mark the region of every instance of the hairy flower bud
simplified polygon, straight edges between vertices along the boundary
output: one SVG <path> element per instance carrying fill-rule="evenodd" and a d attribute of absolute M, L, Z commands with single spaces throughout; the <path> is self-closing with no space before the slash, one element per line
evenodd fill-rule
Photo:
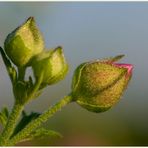
<path fill-rule="evenodd" d="M 63 79 L 67 73 L 68 71 L 68 66 L 65 60 L 63 52 L 61 47 L 57 47 L 55 50 L 51 50 L 51 51 L 44 52 L 36 56 L 33 60 L 32 66 L 35 78 L 38 79 L 41 75 L 43 72 L 42 88 L 43 86 L 49 84 L 47 85 L 53 84 Z"/>
<path fill-rule="evenodd" d="M 44 48 L 44 42 L 42 36 L 35 23 L 35 21 L 33 17 L 30 17 L 26 22 L 17 28 L 11 33 L 9 34 L 5 40 L 5 42 L 4 44 L 6 53 L 8 56 L 16 66 L 24 66 L 27 64 L 28 64 L 32 57 L 40 53 Z"/>
<path fill-rule="evenodd" d="M 97 112 L 102 112 L 107 110 L 117 103 L 122 94 L 126 87 L 131 77 L 133 66 L 130 64 L 123 64 L 113 63 L 116 61 L 122 57 L 123 56 L 116 56 L 118 57 L 108 59 L 100 60 L 98 60 L 81 64 L 75 71 L 73 78 L 72 87 L 72 95 L 78 104 L 90 111 Z"/>

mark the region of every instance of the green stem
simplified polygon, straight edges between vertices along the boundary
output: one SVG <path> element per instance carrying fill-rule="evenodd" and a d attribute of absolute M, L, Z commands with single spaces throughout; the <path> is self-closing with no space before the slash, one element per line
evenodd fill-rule
<path fill-rule="evenodd" d="M 18 67 L 18 80 L 20 81 L 24 81 L 25 73 L 26 67 Z"/>
<path fill-rule="evenodd" d="M 1 142 L 0 140 L 0 145 L 6 145 L 6 144 L 13 132 L 16 125 L 16 123 L 23 109 L 23 106 L 20 104 L 15 104 L 10 115 L 6 125 L 1 135 L 1 140 L 0 138 Z"/>
<path fill-rule="evenodd" d="M 47 121 L 48 119 L 49 118 L 53 116 L 57 111 L 61 110 L 61 108 L 65 106 L 71 102 L 73 101 L 71 96 L 69 95 L 67 96 L 66 96 L 57 103 L 42 114 L 36 119 L 31 122 L 15 136 L 9 141 L 11 145 L 14 145 L 29 135 L 29 134 L 43 123 Z"/>
<path fill-rule="evenodd" d="M 32 98 L 33 100 L 36 93 L 39 89 L 43 79 L 43 74 L 45 73 L 41 73 L 40 77 L 37 79 L 35 84 L 34 85 L 33 89 L 32 89 L 30 94 L 28 96 L 28 100 L 29 102 Z"/>

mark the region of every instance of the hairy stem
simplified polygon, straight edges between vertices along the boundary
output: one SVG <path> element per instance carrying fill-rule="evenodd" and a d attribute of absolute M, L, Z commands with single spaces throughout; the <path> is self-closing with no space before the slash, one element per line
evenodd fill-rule
<path fill-rule="evenodd" d="M 0 145 L 4 145 L 2 146 L 6 145 L 6 144 L 13 132 L 16 125 L 18 119 L 23 109 L 23 106 L 20 104 L 14 104 L 14 106 L 8 120 L 6 125 L 1 135 L 0 144 Z"/>
<path fill-rule="evenodd" d="M 42 114 L 36 119 L 31 122 L 15 136 L 10 139 L 10 144 L 13 145 L 14 145 L 29 135 L 29 134 L 43 123 L 47 121 L 48 119 L 49 118 L 53 116 L 57 111 L 61 110 L 61 108 L 65 106 L 71 102 L 72 102 L 72 98 L 69 94 L 68 96 L 66 96 L 57 103 Z"/>

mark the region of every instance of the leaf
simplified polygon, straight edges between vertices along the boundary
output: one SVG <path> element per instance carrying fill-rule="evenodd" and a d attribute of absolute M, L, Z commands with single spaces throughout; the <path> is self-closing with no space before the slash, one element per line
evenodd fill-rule
<path fill-rule="evenodd" d="M 0 122 L 3 127 L 6 125 L 6 120 L 0 112 Z"/>
<path fill-rule="evenodd" d="M 0 122 L 4 127 L 6 124 L 9 116 L 9 112 L 7 108 L 7 107 L 3 107 L 0 113 Z"/>
<path fill-rule="evenodd" d="M 20 142 L 25 141 L 29 141 L 39 138 L 40 139 L 52 137 L 56 137 L 60 138 L 63 136 L 61 134 L 55 131 L 46 129 L 44 128 L 41 128 L 37 129 L 31 133 L 29 133 L 31 134 Z"/>
<path fill-rule="evenodd" d="M 7 108 L 8 107 L 4 107 L 2 108 L 2 112 L 8 119 L 9 115 L 9 112 Z"/>
<path fill-rule="evenodd" d="M 59 133 L 55 131 L 46 129 L 45 128 L 41 128 L 36 130 L 32 133 L 31 134 L 30 136 L 33 137 L 37 138 L 37 137 L 42 138 L 49 137 L 47 136 L 52 137 L 50 136 L 55 137 L 61 137 L 63 136 Z"/>
<path fill-rule="evenodd" d="M 15 136 L 16 134 L 26 127 L 26 125 L 32 121 L 33 120 L 37 118 L 40 114 L 40 113 L 33 112 L 28 115 L 24 112 L 26 111 L 23 111 L 22 116 L 22 118 L 16 127 L 11 137 Z"/>

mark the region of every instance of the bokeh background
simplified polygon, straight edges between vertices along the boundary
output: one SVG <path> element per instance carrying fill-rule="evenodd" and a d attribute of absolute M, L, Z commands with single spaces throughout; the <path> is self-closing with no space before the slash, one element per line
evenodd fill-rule
<path fill-rule="evenodd" d="M 106 112 L 98 114 L 89 112 L 79 106 L 75 103 L 73 103 L 64 108 L 48 121 L 44 126 L 50 129 L 58 131 L 63 135 L 62 139 L 50 138 L 52 139 L 37 140 L 24 143 L 20 143 L 20 145 L 43 145 L 82 146 L 124 146 L 128 145 L 131 146 L 148 145 L 148 82 L 147 80 L 148 72 L 148 3 L 146 2 L 0 2 L 0 46 L 2 46 L 7 35 L 19 25 L 23 23 L 29 16 L 34 16 L 39 27 L 44 36 L 46 47 L 50 49 L 58 46 L 59 45 L 63 46 L 65 55 L 70 66 L 70 70 L 67 78 L 56 85 L 47 87 L 41 96 L 26 107 L 27 112 L 33 111 L 42 112 L 65 95 L 71 91 L 71 80 L 74 70 L 80 63 L 94 59 L 114 56 L 120 54 L 124 54 L 126 55 L 122 62 L 128 63 L 132 63 L 134 67 L 133 77 L 127 90 L 117 105 L 113 108 Z M 3 63 L 0 56 L 0 107 L 5 105 L 11 108 L 14 101 L 13 98 L 10 81 L 8 77 Z M 27 72 L 31 72 L 30 68 Z"/>

